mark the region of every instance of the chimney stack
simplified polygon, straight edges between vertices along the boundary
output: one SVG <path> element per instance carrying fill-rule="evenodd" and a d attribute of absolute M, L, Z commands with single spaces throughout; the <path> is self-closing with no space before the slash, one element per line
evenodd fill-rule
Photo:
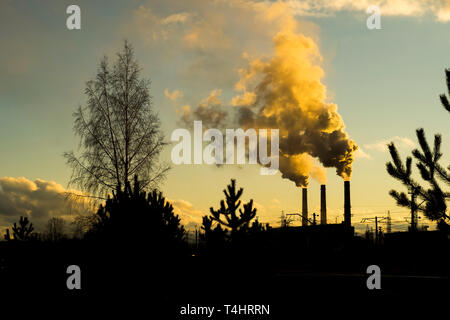
<path fill-rule="evenodd" d="M 350 194 L 350 181 L 344 181 L 344 224 L 349 227 L 351 227 L 351 213 Z"/>
<path fill-rule="evenodd" d="M 307 193 L 307 188 L 302 188 L 302 226 L 307 226 L 308 224 L 308 219 L 307 221 L 308 216 L 308 212 Z"/>
<path fill-rule="evenodd" d="M 326 203 L 326 187 L 325 185 L 321 185 L 320 189 L 321 191 L 321 223 L 322 225 L 327 224 L 327 220 Z"/>

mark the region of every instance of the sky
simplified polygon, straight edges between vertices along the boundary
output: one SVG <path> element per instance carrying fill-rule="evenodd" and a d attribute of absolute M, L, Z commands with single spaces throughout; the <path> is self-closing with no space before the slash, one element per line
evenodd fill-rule
<path fill-rule="evenodd" d="M 405 191 L 404 187 L 387 174 L 385 167 L 390 158 L 385 145 L 393 140 L 405 158 L 416 146 L 415 130 L 422 126 L 430 140 L 435 133 L 443 134 L 443 164 L 448 165 L 450 141 L 449 116 L 440 104 L 439 95 L 446 92 L 444 69 L 450 66 L 450 4 L 445 1 L 387 0 L 383 1 L 345 0 L 315 1 L 198 0 L 184 1 L 16 1 L 3 0 L 0 4 L 0 218 L 0 231 L 23 215 L 28 215 L 39 228 L 52 216 L 70 217 L 74 213 L 60 195 L 68 187 L 71 171 L 62 155 L 64 151 L 77 150 L 78 141 L 73 131 L 73 111 L 86 102 L 84 83 L 94 76 L 100 60 L 105 54 L 113 60 L 126 38 L 131 42 L 145 78 L 150 78 L 154 109 L 158 112 L 166 140 L 170 140 L 171 133 L 182 125 L 186 111 L 193 122 L 193 111 L 205 105 L 218 105 L 232 117 L 239 107 L 233 106 L 233 98 L 242 97 L 245 92 L 257 93 L 267 105 L 277 103 L 257 91 L 258 79 L 265 76 L 279 79 L 285 87 L 296 86 L 281 75 L 266 71 L 287 57 L 296 63 L 287 65 L 288 76 L 294 74 L 292 81 L 299 81 L 297 101 L 310 98 L 317 89 L 317 99 L 337 117 L 339 130 L 345 133 L 345 141 L 352 141 L 360 147 L 354 154 L 351 177 L 353 222 L 359 232 L 365 231 L 366 224 L 360 223 L 362 218 L 386 215 L 389 210 L 394 221 L 394 230 L 407 230 L 408 209 L 398 207 L 388 193 L 392 189 Z M 173 205 L 185 224 L 192 226 L 208 213 L 211 206 L 216 208 L 224 196 L 222 191 L 233 177 L 244 190 L 243 200 L 254 200 L 259 220 L 276 226 L 282 213 L 300 212 L 300 189 L 291 179 L 284 179 L 280 173 L 272 176 L 261 176 L 258 165 L 173 165 L 160 188 Z M 320 170 L 326 172 L 328 221 L 343 221 L 343 180 L 332 167 Z M 81 8 L 81 30 L 68 30 L 66 8 L 73 3 Z M 312 178 L 309 182 L 309 212 L 320 213 L 319 182 Z M 365 21 L 370 15 L 365 10 L 372 4 L 381 6 L 381 29 L 369 30 Z M 170 163 L 172 144 L 162 152 L 161 160 Z M 419 222 L 434 228 L 434 223 L 422 218 Z M 251 75 L 256 84 L 246 80 L 245 75 Z M 312 83 L 314 90 L 305 88 L 304 83 Z M 279 34 L 292 36 L 283 42 Z M 316 158 L 313 166 L 322 167 Z M 297 74 L 294 65 L 303 70 Z M 237 127 L 241 123 L 226 123 Z"/>

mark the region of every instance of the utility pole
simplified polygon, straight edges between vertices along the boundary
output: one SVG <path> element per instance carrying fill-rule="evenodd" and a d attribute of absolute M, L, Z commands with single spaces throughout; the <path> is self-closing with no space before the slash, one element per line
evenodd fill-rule
<path fill-rule="evenodd" d="M 379 242 L 381 242 L 382 238 L 382 228 L 380 225 L 379 230 L 379 234 L 378 232 L 379 238 Z"/>
<path fill-rule="evenodd" d="M 390 214 L 390 212 L 388 209 L 387 218 L 387 233 L 391 233 L 392 231 L 392 222 Z"/>
<path fill-rule="evenodd" d="M 375 217 L 375 240 L 377 244 L 378 242 L 378 222 L 377 218 L 379 217 Z"/>
<path fill-rule="evenodd" d="M 374 218 L 364 218 L 360 221 L 363 223 L 367 221 L 372 220 L 375 222 L 375 243 L 377 243 L 378 245 L 379 235 L 378 237 L 379 233 L 378 222 L 387 219 L 387 217 L 379 217 L 375 216 Z"/>
<path fill-rule="evenodd" d="M 284 211 L 283 209 L 281 215 L 280 219 L 280 223 L 281 227 L 286 227 L 286 218 L 284 212 Z"/>
<path fill-rule="evenodd" d="M 317 217 L 316 213 L 313 213 L 313 225 L 316 225 L 316 215 Z"/>

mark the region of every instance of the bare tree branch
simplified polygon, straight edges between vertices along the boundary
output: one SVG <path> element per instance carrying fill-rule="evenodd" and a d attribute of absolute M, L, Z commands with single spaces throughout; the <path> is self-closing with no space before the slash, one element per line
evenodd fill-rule
<path fill-rule="evenodd" d="M 145 188 L 155 188 L 157 183 L 163 179 L 169 167 L 158 164 L 158 156 L 166 144 L 163 135 L 160 130 L 159 118 L 152 108 L 152 99 L 149 93 L 150 79 L 140 79 L 140 69 L 134 57 L 133 49 L 129 43 L 125 41 L 123 49 L 117 56 L 117 61 L 110 67 L 106 57 L 102 59 L 95 78 L 87 82 L 85 91 L 87 102 L 85 108 L 79 107 L 75 115 L 74 129 L 80 140 L 80 154 L 76 155 L 72 151 L 64 154 L 69 165 L 73 169 L 70 184 L 75 185 L 95 197 L 104 198 L 118 187 L 125 186 L 127 181 L 131 180 L 133 175 L 137 175 Z"/>

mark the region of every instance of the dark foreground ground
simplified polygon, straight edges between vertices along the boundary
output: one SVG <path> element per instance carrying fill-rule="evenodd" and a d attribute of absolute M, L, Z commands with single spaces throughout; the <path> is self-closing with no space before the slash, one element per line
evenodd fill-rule
<path fill-rule="evenodd" d="M 39 307 L 33 310 L 34 315 L 62 315 L 55 310 L 62 307 L 66 312 L 92 315 L 96 314 L 104 317 L 125 312 L 127 319 L 143 318 L 158 319 L 257 319 L 364 318 L 368 316 L 381 317 L 397 314 L 404 318 L 419 311 L 429 312 L 443 311 L 447 316 L 450 299 L 450 270 L 448 244 L 433 248 L 421 248 L 416 246 L 401 250 L 395 247 L 391 250 L 354 246 L 346 250 L 327 252 L 294 252 L 292 247 L 279 251 L 253 251 L 230 255 L 182 254 L 175 257 L 168 253 L 127 247 L 114 247 L 96 244 L 67 242 L 58 244 L 17 244 L 0 246 L 0 263 L 1 307 L 19 301 L 24 307 L 30 302 L 38 302 Z M 67 290 L 67 266 L 74 264 L 81 268 L 81 290 Z M 366 272 L 367 267 L 374 264 L 381 268 L 381 290 L 368 290 L 366 283 L 369 276 Z M 269 306 L 269 314 L 226 313 L 226 304 L 230 310 L 237 304 L 236 311 L 250 305 L 260 305 Z M 182 307 L 215 307 L 213 315 L 182 315 Z"/>

